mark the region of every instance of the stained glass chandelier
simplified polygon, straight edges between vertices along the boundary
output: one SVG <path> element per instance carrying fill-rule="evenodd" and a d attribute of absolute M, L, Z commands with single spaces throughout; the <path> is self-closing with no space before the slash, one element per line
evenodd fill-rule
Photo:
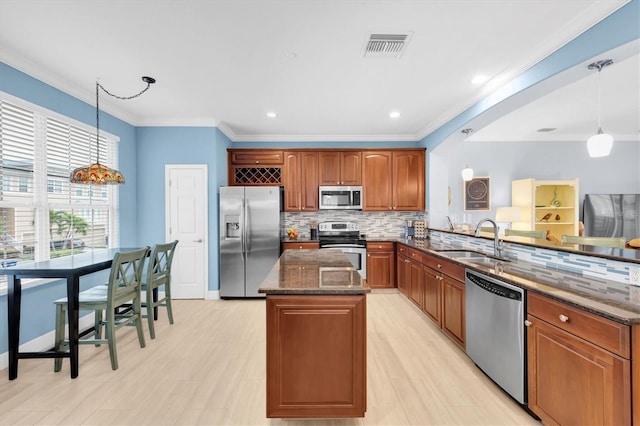
<path fill-rule="evenodd" d="M 143 75 L 142 79 L 147 85 L 143 90 L 136 94 L 128 97 L 123 97 L 115 95 L 106 90 L 97 80 L 96 83 L 96 148 L 97 152 L 96 159 L 96 163 L 85 166 L 79 167 L 73 170 L 70 175 L 70 182 L 77 184 L 104 185 L 107 184 L 123 184 L 125 180 L 121 172 L 100 163 L 100 139 L 99 116 L 99 95 L 100 89 L 110 96 L 123 100 L 129 100 L 137 97 L 141 95 L 149 89 L 150 85 L 156 82 L 154 78 Z"/>

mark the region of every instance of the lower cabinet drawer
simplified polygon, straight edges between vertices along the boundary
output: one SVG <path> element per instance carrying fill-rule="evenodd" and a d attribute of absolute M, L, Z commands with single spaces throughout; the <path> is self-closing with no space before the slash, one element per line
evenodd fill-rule
<path fill-rule="evenodd" d="M 527 297 L 528 313 L 537 317 L 565 331 L 589 341 L 594 344 L 625 358 L 630 359 L 630 327 L 607 319 L 540 295 L 530 292 Z"/>

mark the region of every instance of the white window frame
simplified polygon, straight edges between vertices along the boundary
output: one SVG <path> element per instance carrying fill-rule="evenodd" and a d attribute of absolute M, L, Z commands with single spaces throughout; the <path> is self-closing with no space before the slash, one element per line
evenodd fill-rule
<path fill-rule="evenodd" d="M 79 210 L 84 209 L 103 212 L 107 212 L 109 218 L 108 247 L 117 247 L 119 243 L 119 232 L 118 185 L 108 185 L 104 188 L 94 188 L 94 194 L 97 200 L 104 200 L 102 195 L 106 189 L 108 202 L 104 204 L 80 203 L 70 203 L 51 200 L 50 195 L 57 194 L 54 187 L 54 192 L 48 193 L 47 161 L 46 154 L 47 145 L 46 134 L 46 124 L 47 118 L 54 119 L 82 130 L 95 134 L 96 128 L 11 95 L 0 91 L 0 99 L 34 113 L 34 166 L 32 188 L 33 200 L 28 202 L 17 202 L 0 200 L 0 207 L 26 207 L 33 208 L 35 212 L 35 236 L 36 241 L 34 255 L 36 261 L 46 260 L 50 258 L 49 209 Z M 118 136 L 101 130 L 100 135 L 107 140 L 107 155 L 111 157 L 107 164 L 118 169 L 118 148 L 120 140 Z M 12 178 L 12 185 L 17 186 L 13 189 L 19 193 L 20 181 Z M 6 280 L 0 283 L 0 294 L 6 293 Z M 44 280 L 28 280 L 33 284 Z M 70 189 L 70 196 L 75 195 L 75 190 Z M 24 280 L 23 285 L 28 283 Z"/>

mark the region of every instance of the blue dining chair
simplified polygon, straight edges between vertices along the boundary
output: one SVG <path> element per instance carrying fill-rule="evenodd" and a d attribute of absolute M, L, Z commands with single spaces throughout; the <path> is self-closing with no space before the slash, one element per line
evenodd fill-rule
<path fill-rule="evenodd" d="M 150 249 L 148 246 L 142 249 L 132 251 L 116 253 L 113 260 L 107 285 L 100 285 L 79 293 L 79 310 L 94 310 L 94 329 L 79 340 L 78 344 L 93 344 L 97 346 L 108 344 L 112 369 L 116 370 L 118 366 L 116 347 L 115 331 L 123 326 L 131 324 L 136 326 L 138 338 L 141 348 L 145 348 L 145 343 L 142 325 L 141 306 L 141 282 L 144 263 Z M 55 351 L 62 351 L 69 341 L 65 339 L 65 321 L 68 304 L 67 297 L 54 301 L 56 308 Z M 62 358 L 56 358 L 54 364 L 54 371 L 61 371 Z M 116 308 L 129 303 L 132 307 L 121 313 L 116 313 Z M 102 326 L 105 326 L 105 339 L 102 339 Z"/>

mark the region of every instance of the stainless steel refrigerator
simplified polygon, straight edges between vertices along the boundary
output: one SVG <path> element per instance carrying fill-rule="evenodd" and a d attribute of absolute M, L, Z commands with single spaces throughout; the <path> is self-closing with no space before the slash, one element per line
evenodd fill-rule
<path fill-rule="evenodd" d="M 265 297 L 257 291 L 265 278 L 276 262 L 280 254 L 280 229 L 281 191 L 280 187 L 249 187 L 232 186 L 220 188 L 220 210 L 219 214 L 220 232 L 219 258 L 220 298 Z"/>
<path fill-rule="evenodd" d="M 586 236 L 609 237 L 623 237 L 627 241 L 640 237 L 640 194 L 586 194 L 583 207 L 583 218 Z"/>

